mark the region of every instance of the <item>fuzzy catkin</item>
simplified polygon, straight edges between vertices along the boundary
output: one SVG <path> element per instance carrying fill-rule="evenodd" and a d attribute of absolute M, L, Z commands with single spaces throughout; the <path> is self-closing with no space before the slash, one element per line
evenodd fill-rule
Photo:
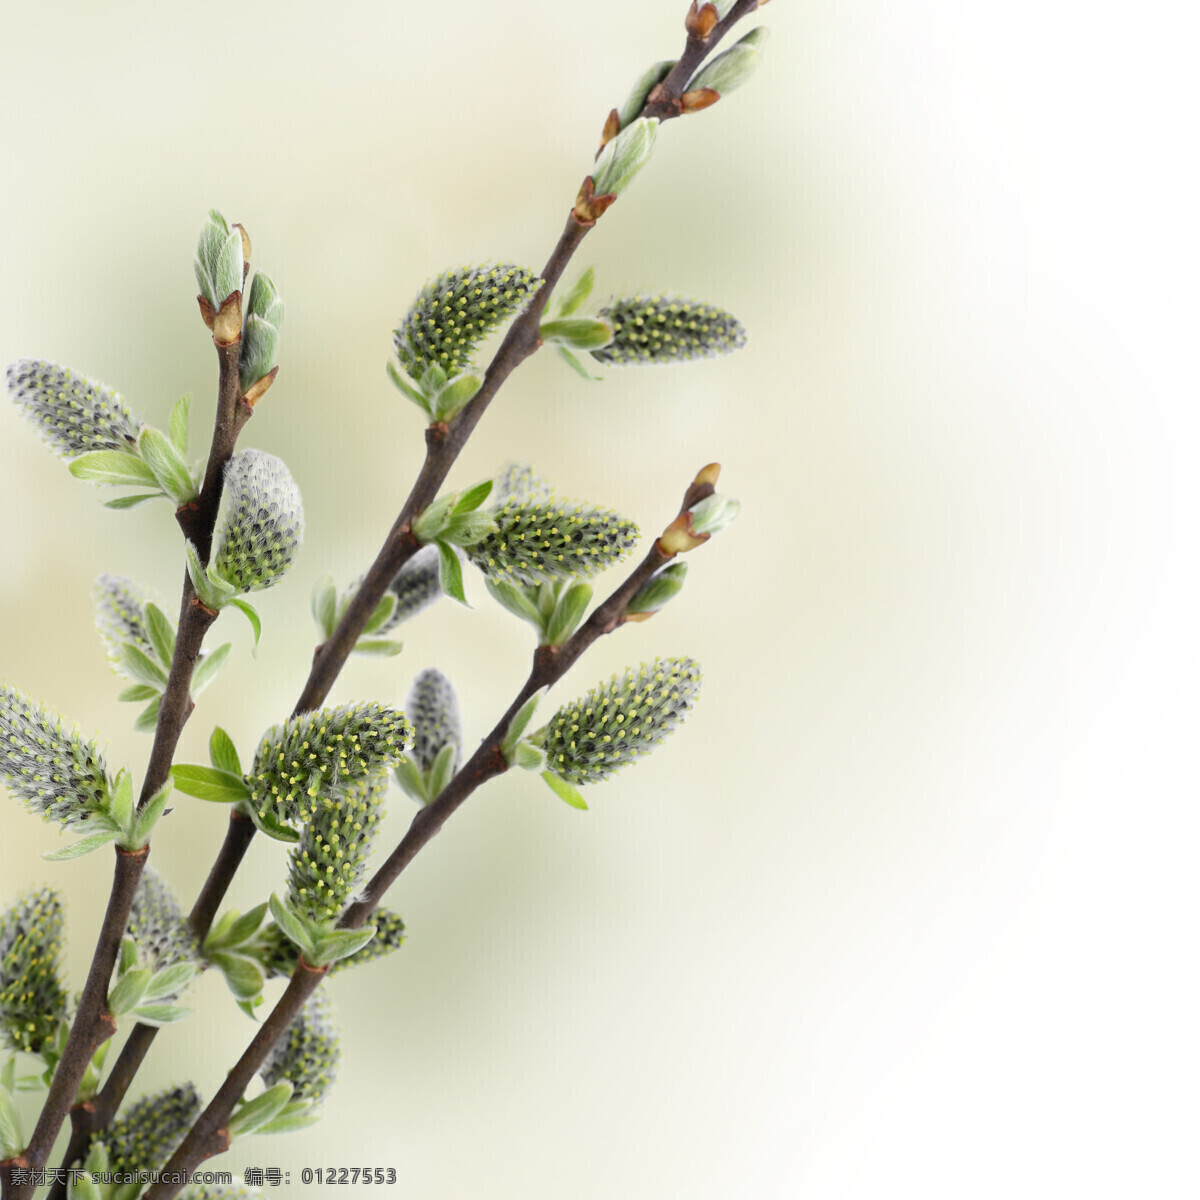
<path fill-rule="evenodd" d="M 157 661 L 157 655 L 148 633 L 145 615 L 145 606 L 152 598 L 149 592 L 134 581 L 125 577 L 107 573 L 99 576 L 93 583 L 92 592 L 94 622 L 110 660 L 114 665 L 118 663 L 122 643 L 131 643 L 153 660 Z M 169 663 L 161 665 L 169 668 Z"/>
<path fill-rule="evenodd" d="M 725 355 L 744 347 L 747 333 L 740 322 L 730 314 L 714 306 L 673 295 L 637 296 L 614 300 L 597 315 L 612 325 L 615 334 L 610 345 L 590 352 L 597 361 L 611 365 L 640 365 L 673 363 Z"/>
<path fill-rule="evenodd" d="M 573 785 L 585 785 L 603 780 L 644 754 L 671 733 L 693 706 L 701 678 L 699 667 L 691 658 L 667 658 L 632 669 L 589 691 L 583 698 L 558 710 L 548 723 L 545 747 L 547 769 Z"/>
<path fill-rule="evenodd" d="M 417 381 L 431 365 L 438 365 L 452 378 L 466 367 L 476 346 L 502 322 L 522 312 L 542 283 L 531 271 L 516 265 L 500 264 L 449 270 L 426 284 L 392 337 L 400 365 Z"/>
<path fill-rule="evenodd" d="M 309 998 L 281 1038 L 271 1049 L 259 1072 L 267 1088 L 284 1081 L 293 1083 L 292 1100 L 322 1103 L 335 1083 L 342 1055 L 339 1032 L 332 1002 L 325 990 L 319 990 Z"/>
<path fill-rule="evenodd" d="M 461 758 L 462 744 L 462 728 L 455 689 L 448 678 L 438 670 L 432 668 L 423 671 L 416 677 L 406 698 L 405 711 L 414 729 L 412 749 L 409 756 L 421 771 L 428 771 L 445 745 L 450 744 L 454 747 L 452 770 L 457 770 Z"/>
<path fill-rule="evenodd" d="M 536 498 L 511 500 L 494 511 L 495 529 L 465 551 L 472 562 L 494 581 L 521 583 L 532 587 L 546 581 L 589 578 L 622 558 L 635 545 L 640 533 L 635 523 L 607 509 L 578 503 Z"/>
<path fill-rule="evenodd" d="M 135 941 L 142 964 L 157 971 L 182 962 L 198 962 L 200 957 L 198 943 L 171 888 L 153 867 L 146 866 L 138 883 L 127 926 L 127 933 Z"/>
<path fill-rule="evenodd" d="M 9 1049 L 37 1054 L 52 1037 L 67 1013 L 67 994 L 60 978 L 60 963 L 63 947 L 63 907 L 59 895 L 51 888 L 42 888 L 26 895 L 0 915 L 0 1037 Z"/>
<path fill-rule="evenodd" d="M 95 813 L 107 809 L 109 788 L 104 757 L 94 743 L 84 740 L 76 730 L 65 732 L 61 718 L 51 710 L 31 702 L 13 688 L 0 683 L 0 776 L 31 811 L 67 827 L 81 826 Z"/>
<path fill-rule="evenodd" d="M 133 416 L 117 392 L 70 369 L 47 361 L 24 359 L 8 365 L 6 378 L 9 394 L 26 418 L 38 428 L 44 440 L 63 457 L 72 458 L 97 450 L 132 450 L 136 445 L 142 426 Z"/>
<path fill-rule="evenodd" d="M 111 1169 L 114 1173 L 128 1173 L 159 1170 L 164 1166 L 200 1113 L 203 1105 L 194 1084 L 187 1083 L 142 1098 L 114 1123 L 102 1139 L 108 1150 Z"/>
<path fill-rule="evenodd" d="M 278 581 L 289 569 L 303 541 L 304 513 L 299 489 L 286 466 L 279 458 L 259 450 L 244 450 L 234 455 L 227 466 L 224 481 L 225 515 L 213 556 L 214 571 L 240 591 L 246 592 L 266 589 Z"/>
<path fill-rule="evenodd" d="M 377 775 L 368 778 L 335 799 L 318 799 L 306 815 L 300 838 L 289 856 L 288 903 L 290 908 L 313 922 L 327 924 L 335 922 L 356 894 L 364 875 L 373 839 L 384 814 L 382 799 L 388 788 L 387 775 Z"/>
<path fill-rule="evenodd" d="M 269 810 L 278 820 L 295 823 L 309 816 L 320 802 L 342 795 L 368 778 L 398 764 L 411 740 L 412 728 L 403 715 L 394 709 L 371 701 L 302 713 L 269 730 L 261 741 L 249 776 L 250 800 L 260 813 Z"/>

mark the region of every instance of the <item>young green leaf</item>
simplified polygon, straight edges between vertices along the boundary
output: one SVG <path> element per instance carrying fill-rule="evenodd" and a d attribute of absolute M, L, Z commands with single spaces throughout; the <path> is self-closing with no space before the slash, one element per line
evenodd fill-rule
<path fill-rule="evenodd" d="M 142 457 L 163 490 L 178 507 L 188 503 L 198 494 L 198 488 L 178 450 L 170 439 L 157 429 L 147 425 L 140 434 L 139 445 Z"/>
<path fill-rule="evenodd" d="M 228 602 L 244 614 L 251 625 L 254 637 L 254 642 L 252 650 L 252 656 L 256 656 L 262 629 L 261 619 L 257 611 L 251 603 L 241 598 L 233 597 Z"/>
<path fill-rule="evenodd" d="M 148 464 L 133 453 L 116 450 L 97 450 L 82 455 L 71 462 L 68 468 L 73 476 L 81 480 L 117 486 L 140 486 L 159 487 L 158 479 Z"/>
<path fill-rule="evenodd" d="M 585 380 L 589 382 L 602 382 L 602 377 L 593 375 L 573 353 L 564 346 L 558 345 L 557 350 L 559 356 L 568 366 Z"/>
<path fill-rule="evenodd" d="M 543 751 L 528 742 L 520 742 L 514 747 L 511 760 L 511 764 L 527 771 L 541 771 L 545 765 L 545 756 Z"/>
<path fill-rule="evenodd" d="M 432 419 L 432 413 L 428 399 L 422 391 L 413 385 L 401 371 L 390 360 L 387 364 L 387 374 L 393 385 Z"/>
<path fill-rule="evenodd" d="M 5 1160 L 20 1154 L 25 1148 L 25 1140 L 18 1111 L 10 1087 L 0 1084 L 0 1160 Z"/>
<path fill-rule="evenodd" d="M 572 287 L 564 294 L 557 307 L 558 316 L 566 317 L 576 312 L 588 299 L 594 287 L 595 271 L 594 267 L 589 266 L 579 277 Z"/>
<path fill-rule="evenodd" d="M 305 922 L 273 893 L 268 901 L 270 913 L 276 924 L 286 936 L 300 951 L 311 965 L 320 965 L 315 962 L 316 952 L 313 939 Z"/>
<path fill-rule="evenodd" d="M 218 803 L 235 803 L 249 798 L 250 792 L 242 776 L 227 770 L 197 765 L 182 764 L 171 767 L 171 775 L 175 788 L 187 795 L 203 800 Z"/>
<path fill-rule="evenodd" d="M 165 998 L 178 996 L 198 973 L 198 964 L 194 962 L 177 962 L 154 973 L 150 979 L 143 993 L 142 1000 L 146 1002 L 161 1000 Z"/>
<path fill-rule="evenodd" d="M 158 606 L 152 602 L 147 602 L 144 608 L 147 632 L 160 663 L 167 667 L 172 661 L 175 647 L 176 635 L 174 628 Z"/>
<path fill-rule="evenodd" d="M 169 432 L 171 441 L 180 456 L 185 456 L 188 450 L 189 438 L 189 422 L 191 399 L 191 395 L 185 395 L 174 405 L 169 420 Z"/>
<path fill-rule="evenodd" d="M 122 510 L 134 507 L 150 500 L 161 498 L 165 498 L 165 494 L 159 491 L 148 493 L 142 493 L 120 497 L 104 502 L 104 507 L 116 510 Z"/>
<path fill-rule="evenodd" d="M 440 541 L 437 543 L 440 559 L 440 582 L 443 591 L 449 596 L 467 606 L 464 589 L 461 564 L 453 547 L 445 542 Z"/>
<path fill-rule="evenodd" d="M 156 686 L 160 693 L 166 686 L 168 677 L 164 669 L 147 656 L 142 650 L 130 643 L 124 643 L 119 650 L 120 663 L 131 677 L 147 685 Z"/>
<path fill-rule="evenodd" d="M 161 696 L 156 696 L 138 715 L 134 722 L 133 729 L 137 732 L 154 732 L 157 727 L 161 704 Z"/>
<path fill-rule="evenodd" d="M 255 1132 L 278 1115 L 289 1102 L 293 1091 L 293 1085 L 287 1081 L 283 1081 L 238 1108 L 226 1124 L 226 1129 L 231 1140 Z"/>
<path fill-rule="evenodd" d="M 45 853 L 41 855 L 44 861 L 51 862 L 63 862 L 70 861 L 83 856 L 113 842 L 118 832 L 114 829 L 108 829 L 83 838 L 62 850 L 51 853 Z"/>
<path fill-rule="evenodd" d="M 490 496 L 494 486 L 494 480 L 488 479 L 471 487 L 460 494 L 453 506 L 453 513 L 458 514 L 470 512 L 478 509 Z"/>
<path fill-rule="evenodd" d="M 395 769 L 396 778 L 401 787 L 410 798 L 421 804 L 427 804 L 430 799 L 427 788 L 425 775 L 414 763 L 411 758 L 405 758 Z"/>
<path fill-rule="evenodd" d="M 133 845 L 125 848 L 130 849 L 137 849 L 147 844 L 154 829 L 166 810 L 166 806 L 173 792 L 173 784 L 169 779 L 142 807 L 137 817 L 134 830 Z"/>
<path fill-rule="evenodd" d="M 397 597 L 389 591 L 383 595 L 363 629 L 363 635 L 368 636 L 375 633 L 389 623 L 395 611 L 397 604 Z"/>
<path fill-rule="evenodd" d="M 566 803 L 572 807 L 582 810 L 587 810 L 588 806 L 581 793 L 575 787 L 548 771 L 543 771 L 541 777 L 555 794 Z"/>
<path fill-rule="evenodd" d="M 559 597 L 555 608 L 546 628 L 546 641 L 549 645 L 558 646 L 566 642 L 578 627 L 592 599 L 593 589 L 589 584 L 578 583 L 565 588 Z"/>
<path fill-rule="evenodd" d="M 124 832 L 131 833 L 134 808 L 132 780 L 127 770 L 121 769 L 116 776 L 110 794 L 109 816 L 113 823 Z"/>
<path fill-rule="evenodd" d="M 116 698 L 120 702 L 144 702 L 162 695 L 161 689 L 147 684 L 136 684 L 122 690 Z"/>
<path fill-rule="evenodd" d="M 149 1003 L 140 1005 L 130 1010 L 130 1014 L 142 1023 L 158 1027 L 179 1022 L 188 1016 L 193 1011 L 189 1008 L 167 1004 L 158 1004 Z"/>
<path fill-rule="evenodd" d="M 401 654 L 404 643 L 389 639 L 381 639 L 359 638 L 354 647 L 353 652 L 360 655 L 379 657 L 391 657 Z"/>
<path fill-rule="evenodd" d="M 353 930 L 335 929 L 320 932 L 317 938 L 316 949 L 317 959 L 309 965 L 325 966 L 346 958 L 362 950 L 376 935 L 376 927 L 372 925 L 365 928 Z"/>
<path fill-rule="evenodd" d="M 510 723 L 501 745 L 501 752 L 507 756 L 520 740 L 533 717 L 545 691 L 544 687 L 530 697 L 521 707 Z"/>
<path fill-rule="evenodd" d="M 332 575 L 325 575 L 317 581 L 312 591 L 310 605 L 312 614 L 323 639 L 327 640 L 332 634 L 336 625 L 337 591 Z"/>
<path fill-rule="evenodd" d="M 427 790 L 430 801 L 436 799 L 449 783 L 455 772 L 459 749 L 454 743 L 447 743 L 441 747 L 427 775 Z"/>
<path fill-rule="evenodd" d="M 498 582 L 488 577 L 485 582 L 488 591 L 504 608 L 534 626 L 540 636 L 543 630 L 544 621 L 537 607 L 531 599 L 525 587 L 521 585 L 504 582 Z"/>
<path fill-rule="evenodd" d="M 116 1017 L 123 1015 L 139 1004 L 145 994 L 153 973 L 149 968 L 140 968 L 124 973 L 109 993 L 107 1005 L 109 1012 Z"/>
<path fill-rule="evenodd" d="M 614 332 L 611 324 L 599 318 L 577 317 L 568 317 L 546 321 L 541 324 L 539 334 L 543 342 L 581 351 L 596 351 L 606 346 L 613 340 Z"/>
<path fill-rule="evenodd" d="M 471 372 L 458 375 L 445 384 L 437 393 L 432 402 L 432 413 L 434 421 L 449 422 L 466 406 L 479 390 L 482 385 L 483 379 L 481 375 Z"/>
<path fill-rule="evenodd" d="M 214 728 L 209 743 L 210 760 L 213 767 L 231 773 L 240 778 L 244 774 L 236 748 L 232 740 L 226 731 L 219 726 Z"/>
<path fill-rule="evenodd" d="M 200 695 L 217 677 L 223 669 L 228 659 L 232 649 L 232 643 L 224 643 L 215 650 L 211 651 L 200 661 L 193 674 L 190 690 L 193 697 Z"/>

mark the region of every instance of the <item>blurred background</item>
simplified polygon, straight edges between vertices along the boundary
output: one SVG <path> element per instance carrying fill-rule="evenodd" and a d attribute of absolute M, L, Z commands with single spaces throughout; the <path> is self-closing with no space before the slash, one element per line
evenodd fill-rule
<path fill-rule="evenodd" d="M 403 1197 L 578 1198 L 1181 1195 L 1199 1187 L 1195 954 L 1196 492 L 1194 76 L 1178 6 L 1016 2 L 1001 10 L 934 0 L 898 5 L 777 1 L 760 15 L 774 32 L 757 79 L 710 110 L 665 127 L 653 162 L 584 244 L 598 295 L 666 287 L 728 307 L 751 331 L 745 351 L 713 364 L 619 372 L 588 386 L 547 353 L 507 385 L 451 477 L 464 486 L 515 457 L 531 459 L 563 492 L 613 506 L 655 532 L 698 467 L 717 458 L 743 519 L 693 557 L 686 592 L 659 616 L 599 643 L 555 695 L 564 701 L 622 666 L 661 654 L 695 655 L 707 681 L 689 725 L 641 765 L 589 793 L 590 813 L 572 811 L 519 771 L 486 788 L 444 830 L 389 897 L 411 927 L 400 954 L 332 982 L 346 1030 L 344 1071 L 323 1123 L 304 1134 L 245 1140 L 224 1163 L 289 1169 L 282 1197 L 301 1197 L 303 1166 L 394 1166 Z M 373 557 L 421 462 L 421 421 L 384 377 L 392 328 L 429 275 L 490 257 L 541 267 L 587 169 L 604 119 L 646 65 L 681 49 L 683 0 L 610 0 L 606 5 L 255 2 L 224 10 L 119 0 L 104 6 L 47 3 L 7 13 L 0 128 L 7 166 L 0 202 L 0 357 L 47 356 L 118 387 L 137 414 L 161 426 L 179 395 L 193 393 L 193 448 L 207 445 L 216 360 L 196 310 L 192 247 L 210 205 L 243 224 L 287 303 L 278 380 L 242 440 L 286 458 L 306 497 L 308 541 L 290 578 L 260 599 L 266 628 L 256 661 L 240 617 L 220 622 L 235 660 L 197 706 L 179 757 L 200 762 L 213 723 L 231 731 L 244 755 L 296 699 L 314 642 L 308 590 L 327 571 L 344 585 Z M 106 740 L 110 763 L 142 771 L 148 751 L 90 626 L 90 580 L 111 570 L 177 596 L 183 555 L 165 505 L 113 513 L 46 450 L 10 405 L 0 411 L 0 675 Z M 484 735 L 524 678 L 532 638 L 473 579 L 474 613 L 444 601 L 405 627 L 402 657 L 351 661 L 332 698 L 401 701 L 416 671 L 435 664 L 459 684 L 469 739 Z M 7 800 L 0 826 L 2 895 L 50 881 L 67 893 L 73 980 L 82 983 L 112 872 L 107 854 L 56 867 L 39 859 L 60 837 Z M 210 1096 L 252 1030 L 215 976 L 196 988 L 197 1015 L 160 1038 L 140 1080 L 148 1091 L 190 1076 Z M 153 860 L 190 906 L 225 829 L 225 811 L 185 800 L 155 842 Z M 244 909 L 283 884 L 283 848 L 256 843 L 230 899 Z M 398 839 L 413 809 L 396 790 L 383 843 Z"/>

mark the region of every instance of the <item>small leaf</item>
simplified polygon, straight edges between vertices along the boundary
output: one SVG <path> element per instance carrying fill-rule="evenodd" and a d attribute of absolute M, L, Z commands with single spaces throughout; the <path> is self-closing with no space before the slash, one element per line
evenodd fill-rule
<path fill-rule="evenodd" d="M 144 609 L 148 635 L 160 662 L 165 666 L 172 662 L 175 648 L 176 634 L 170 622 L 154 602 L 147 602 Z"/>
<path fill-rule="evenodd" d="M 449 422 L 471 401 L 482 385 L 483 380 L 480 375 L 468 372 L 457 376 L 444 385 L 437 393 L 432 403 L 432 414 L 435 421 Z"/>
<path fill-rule="evenodd" d="M 252 651 L 252 657 L 256 655 L 262 628 L 260 616 L 254 606 L 244 599 L 234 597 L 228 601 L 245 615 L 251 626 L 254 634 L 254 645 Z"/>
<path fill-rule="evenodd" d="M 210 760 L 213 767 L 230 773 L 240 778 L 244 775 L 236 748 L 230 736 L 220 727 L 215 727 L 209 741 Z"/>
<path fill-rule="evenodd" d="M 390 360 L 387 365 L 388 376 L 394 386 L 415 404 L 432 419 L 432 414 L 428 399 L 423 392 L 411 384 L 407 378 Z"/>
<path fill-rule="evenodd" d="M 156 696 L 138 715 L 133 726 L 135 732 L 154 732 L 157 727 L 160 710 L 161 698 Z"/>
<path fill-rule="evenodd" d="M 332 575 L 325 575 L 315 583 L 311 596 L 310 605 L 312 614 L 323 639 L 328 639 L 333 633 L 336 625 L 337 591 Z"/>
<path fill-rule="evenodd" d="M 240 1001 L 252 1000 L 261 993 L 265 982 L 264 974 L 258 964 L 245 955 L 219 950 L 208 954 L 209 961 L 221 970 L 233 995 Z"/>
<path fill-rule="evenodd" d="M 111 792 L 109 814 L 111 820 L 124 831 L 131 832 L 134 809 L 132 780 L 127 770 L 122 769 L 118 774 Z"/>
<path fill-rule="evenodd" d="M 152 1001 L 178 995 L 192 980 L 198 972 L 198 965 L 193 962 L 179 962 L 157 971 L 151 978 L 143 994 L 143 1001 Z"/>
<path fill-rule="evenodd" d="M 602 382 L 602 377 L 593 375 L 573 353 L 564 346 L 557 346 L 559 357 L 579 375 L 588 382 Z"/>
<path fill-rule="evenodd" d="M 141 808 L 134 831 L 134 845 L 128 849 L 139 849 L 148 843 L 157 823 L 165 813 L 167 804 L 173 792 L 173 784 L 169 779 Z"/>
<path fill-rule="evenodd" d="M 291 1101 L 280 1114 L 265 1124 L 258 1127 L 255 1133 L 262 1135 L 293 1132 L 309 1127 L 319 1121 L 321 1117 L 320 1107 L 307 1100 Z"/>
<path fill-rule="evenodd" d="M 450 518 L 442 534 L 442 540 L 450 544 L 465 547 L 472 546 L 495 531 L 495 518 L 489 512 L 456 512 Z"/>
<path fill-rule="evenodd" d="M 190 691 L 193 697 L 200 695 L 217 677 L 223 669 L 232 650 L 232 643 L 225 643 L 205 656 L 199 663 L 194 672 L 191 683 Z"/>
<path fill-rule="evenodd" d="M 226 1129 L 231 1140 L 254 1132 L 277 1116 L 290 1101 L 294 1089 L 292 1083 L 285 1080 L 265 1091 L 261 1095 L 239 1107 L 226 1123 Z"/>
<path fill-rule="evenodd" d="M 581 622 L 593 595 L 593 587 L 583 583 L 577 583 L 564 590 L 548 623 L 546 631 L 546 642 L 553 646 L 560 646 L 569 639 Z"/>
<path fill-rule="evenodd" d="M 512 719 L 506 732 L 500 750 L 507 756 L 521 738 L 533 717 L 545 691 L 543 687 L 525 702 Z"/>
<path fill-rule="evenodd" d="M 473 486 L 460 494 L 453 507 L 454 514 L 470 512 L 479 508 L 489 498 L 494 486 L 494 481 L 490 479 Z"/>
<path fill-rule="evenodd" d="M 421 804 L 427 804 L 430 798 L 428 794 L 425 776 L 410 758 L 405 758 L 397 767 L 395 772 L 397 780 L 401 787 L 410 798 Z"/>
<path fill-rule="evenodd" d="M 151 470 L 160 487 L 179 506 L 188 503 L 198 494 L 198 489 L 181 455 L 169 438 L 153 427 L 146 426 L 139 437 L 139 447 L 144 460 Z"/>
<path fill-rule="evenodd" d="M 548 771 L 543 771 L 541 777 L 555 794 L 567 804 L 577 809 L 587 810 L 588 806 L 581 793 L 575 787 Z"/>
<path fill-rule="evenodd" d="M 108 995 L 108 1010 L 115 1018 L 123 1015 L 139 1004 L 145 993 L 153 973 L 149 968 L 139 968 L 123 974 Z"/>
<path fill-rule="evenodd" d="M 190 395 L 184 395 L 173 407 L 169 421 L 169 432 L 171 442 L 181 456 L 186 455 L 188 450 L 189 436 L 189 420 L 191 400 Z"/>
<path fill-rule="evenodd" d="M 119 974 L 123 975 L 136 968 L 139 960 L 136 941 L 128 934 L 122 938 L 119 957 Z"/>
<path fill-rule="evenodd" d="M 307 927 L 301 918 L 273 893 L 268 902 L 271 914 L 275 922 L 287 938 L 298 947 L 310 965 L 320 965 L 313 961 L 315 957 L 315 947 Z"/>
<path fill-rule="evenodd" d="M 523 586 L 504 582 L 497 582 L 487 578 L 485 582 L 488 591 L 504 608 L 533 625 L 541 635 L 543 628 L 543 617 Z"/>
<path fill-rule="evenodd" d="M 545 766 L 545 756 L 544 752 L 530 743 L 522 741 L 514 747 L 511 760 L 512 764 L 526 771 L 541 771 Z"/>
<path fill-rule="evenodd" d="M 242 944 L 255 934 L 262 926 L 268 911 L 268 903 L 264 901 L 236 919 L 229 928 L 226 939 L 229 946 L 236 946 Z"/>
<path fill-rule="evenodd" d="M 354 646 L 353 653 L 379 657 L 392 657 L 400 654 L 403 649 L 403 643 L 389 639 L 360 639 Z"/>
<path fill-rule="evenodd" d="M 445 542 L 437 542 L 440 559 L 440 582 L 443 592 L 467 606 L 463 583 L 461 564 L 453 548 Z"/>
<path fill-rule="evenodd" d="M 296 844 L 299 840 L 299 833 L 277 819 L 271 811 L 265 810 L 261 813 L 248 803 L 242 811 L 250 817 L 258 830 L 274 840 L 280 841 L 288 844 Z"/>
<path fill-rule="evenodd" d="M 397 596 L 389 591 L 383 595 L 363 629 L 363 635 L 371 635 L 387 624 L 394 613 L 397 602 Z"/>
<path fill-rule="evenodd" d="M 226 770 L 198 765 L 177 765 L 171 768 L 171 777 L 176 788 L 183 793 L 205 801 L 217 803 L 235 803 L 249 798 L 250 792 L 242 776 Z"/>
<path fill-rule="evenodd" d="M 320 933 L 316 948 L 318 960 L 309 965 L 324 966 L 340 960 L 356 953 L 370 943 L 377 931 L 375 925 L 362 929 L 352 930 L 334 929 Z"/>
<path fill-rule="evenodd" d="M 144 684 L 156 686 L 157 691 L 161 692 L 166 687 L 168 679 L 166 672 L 139 648 L 131 643 L 122 643 L 118 650 L 118 657 L 121 663 L 133 678 Z"/>
<path fill-rule="evenodd" d="M 117 695 L 117 700 L 121 702 L 143 702 L 161 696 L 162 689 L 146 684 L 137 684 L 124 689 Z"/>
<path fill-rule="evenodd" d="M 25 1141 L 18 1111 L 10 1087 L 0 1084 L 0 1158 L 6 1160 L 19 1154 L 25 1149 Z"/>
<path fill-rule="evenodd" d="M 131 508 L 147 501 L 159 498 L 166 498 L 164 493 L 158 491 L 149 493 L 141 493 L 120 497 L 104 502 L 105 507 L 116 510 L 121 510 Z"/>
<path fill-rule="evenodd" d="M 148 464 L 134 454 L 115 450 L 99 450 L 84 454 L 72 461 L 68 468 L 73 476 L 81 480 L 117 486 L 140 486 L 159 487 L 159 481 Z"/>
<path fill-rule="evenodd" d="M 141 1023 L 157 1026 L 175 1023 L 187 1017 L 192 1010 L 185 1007 L 163 1004 L 143 1004 L 130 1010 L 130 1015 L 136 1017 Z"/>
<path fill-rule="evenodd" d="M 580 276 L 570 290 L 565 293 L 559 303 L 557 311 L 560 316 L 566 317 L 576 312 L 589 297 L 594 287 L 595 269 L 590 265 Z"/>
<path fill-rule="evenodd" d="M 428 771 L 427 788 L 430 801 L 435 800 L 445 788 L 453 776 L 458 747 L 454 742 L 448 742 L 442 746 Z"/>
<path fill-rule="evenodd" d="M 604 348 L 613 341 L 614 332 L 611 324 L 599 318 L 571 317 L 543 322 L 538 333 L 544 342 L 577 350 L 590 352 Z"/>
<path fill-rule="evenodd" d="M 221 608 L 223 598 L 213 584 L 199 558 L 198 551 L 190 540 L 185 542 L 185 552 L 188 572 L 193 588 L 201 602 L 211 609 L 215 610 Z"/>
<path fill-rule="evenodd" d="M 116 834 L 116 830 L 108 830 L 86 837 L 59 851 L 51 853 L 46 853 L 41 856 L 46 862 L 61 862 L 70 861 L 90 853 L 114 841 Z"/>

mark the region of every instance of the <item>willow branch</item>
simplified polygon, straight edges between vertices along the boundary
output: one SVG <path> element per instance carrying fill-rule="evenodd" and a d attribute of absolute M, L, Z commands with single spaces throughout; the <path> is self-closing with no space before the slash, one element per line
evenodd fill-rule
<path fill-rule="evenodd" d="M 148 847 L 134 853 L 116 849 L 114 875 L 106 913 L 74 1020 L 32 1137 L 23 1154 L 0 1167 L 0 1195 L 5 1200 L 25 1200 L 36 1191 L 31 1184 L 15 1185 L 10 1177 L 13 1166 L 39 1171 L 44 1167 L 96 1049 L 115 1034 L 116 1023 L 107 1009 L 107 992 L 138 884 L 149 853 Z M 152 750 L 140 791 L 139 808 L 166 784 L 180 736 L 194 706 L 189 689 L 205 634 L 218 615 L 199 602 L 185 573 L 178 632 L 166 689 L 161 701 Z M 218 346 L 219 383 L 213 438 L 201 496 L 176 514 L 181 528 L 202 552 L 202 561 L 208 561 L 225 468 L 250 410 L 241 399 L 238 370 L 240 341 Z"/>

